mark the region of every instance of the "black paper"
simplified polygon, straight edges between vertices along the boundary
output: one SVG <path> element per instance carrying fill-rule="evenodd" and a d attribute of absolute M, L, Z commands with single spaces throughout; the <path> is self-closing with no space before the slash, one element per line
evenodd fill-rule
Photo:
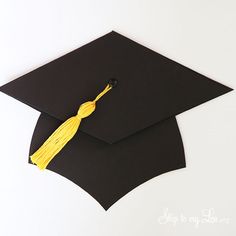
<path fill-rule="evenodd" d="M 115 32 L 110 33 L 47 64 L 1 87 L 1 91 L 29 105 L 42 113 L 39 119 L 32 139 L 31 154 L 42 144 L 61 122 L 76 114 L 80 104 L 93 99 L 106 85 L 110 78 L 116 78 L 118 82 L 117 87 L 113 89 L 97 103 L 96 111 L 89 117 L 83 120 L 78 133 L 54 159 L 47 168 L 64 176 L 77 184 L 93 196 L 106 210 L 120 198 L 137 186 L 153 177 L 171 170 L 185 167 L 185 161 L 183 147 L 175 116 L 189 109 L 228 92 L 232 89 L 208 78 L 137 43 Z"/>

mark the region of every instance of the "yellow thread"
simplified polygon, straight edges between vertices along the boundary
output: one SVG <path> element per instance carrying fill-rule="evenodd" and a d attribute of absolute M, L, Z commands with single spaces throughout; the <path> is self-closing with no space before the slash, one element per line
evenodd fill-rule
<path fill-rule="evenodd" d="M 36 164 L 41 170 L 45 169 L 49 163 L 62 149 L 73 137 L 76 133 L 78 129 L 82 119 L 87 117 L 93 113 L 96 108 L 96 102 L 111 89 L 112 89 L 112 86 L 108 85 L 107 85 L 105 89 L 92 101 L 90 101 L 86 102 L 81 105 L 80 106 L 76 116 L 71 117 L 67 120 L 54 131 L 51 135 L 35 153 L 31 156 L 30 156 L 32 163 Z"/>

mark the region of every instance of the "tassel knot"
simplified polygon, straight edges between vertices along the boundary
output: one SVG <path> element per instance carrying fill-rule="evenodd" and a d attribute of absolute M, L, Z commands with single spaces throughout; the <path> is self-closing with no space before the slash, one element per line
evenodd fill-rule
<path fill-rule="evenodd" d="M 87 102 L 86 102 L 81 105 L 80 105 L 77 115 L 78 118 L 82 119 L 86 117 L 87 117 L 93 113 L 96 107 L 96 102 L 94 101 L 89 101 Z"/>

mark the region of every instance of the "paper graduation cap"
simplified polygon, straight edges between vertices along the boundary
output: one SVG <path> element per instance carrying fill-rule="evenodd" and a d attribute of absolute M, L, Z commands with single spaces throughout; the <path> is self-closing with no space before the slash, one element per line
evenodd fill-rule
<path fill-rule="evenodd" d="M 156 176 L 169 171 L 185 167 L 185 159 L 183 145 L 175 116 L 189 109 L 228 92 L 232 89 L 210 79 L 143 46 L 113 31 L 19 78 L 1 87 L 1 91 L 25 103 L 41 112 L 32 139 L 30 154 L 34 153 L 63 121 L 76 114 L 81 104 L 94 98 L 106 85 L 110 78 L 115 78 L 118 82 L 116 86 L 97 102 L 97 107 L 94 113 L 82 121 L 76 134 L 49 164 L 47 168 L 69 179 L 89 193 L 106 209 L 127 193 L 139 185 Z"/>

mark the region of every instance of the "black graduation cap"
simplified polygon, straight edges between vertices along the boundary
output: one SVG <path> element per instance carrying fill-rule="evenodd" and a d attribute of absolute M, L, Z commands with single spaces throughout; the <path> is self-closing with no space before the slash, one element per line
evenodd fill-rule
<path fill-rule="evenodd" d="M 185 167 L 185 159 L 183 145 L 175 116 L 189 109 L 228 92 L 232 89 L 210 79 L 141 45 L 113 31 L 5 85 L 0 88 L 1 91 L 25 103 L 41 112 L 32 139 L 30 150 L 30 156 L 37 150 L 59 125 L 77 112 L 80 104 L 95 98 L 112 78 L 112 86 L 116 84 L 97 104 L 96 109 L 93 114 L 82 121 L 76 134 L 49 164 L 47 168 L 69 179 L 89 193 L 106 209 L 134 188 L 148 180 L 163 173 Z"/>

